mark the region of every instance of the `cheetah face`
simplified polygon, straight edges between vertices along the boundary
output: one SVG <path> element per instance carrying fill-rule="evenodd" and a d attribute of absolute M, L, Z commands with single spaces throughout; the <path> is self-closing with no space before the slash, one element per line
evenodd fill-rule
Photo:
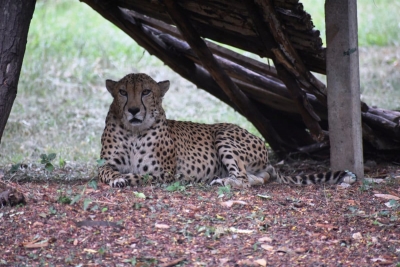
<path fill-rule="evenodd" d="M 165 81 L 157 83 L 151 78 L 145 74 L 129 74 L 117 82 L 110 80 L 106 80 L 106 86 L 108 90 L 112 95 L 114 99 L 112 106 L 112 110 L 117 117 L 127 128 L 134 132 L 141 132 L 148 129 L 156 123 L 163 115 L 165 118 L 165 113 L 162 107 L 162 98 L 168 89 L 169 87 L 169 81 Z"/>

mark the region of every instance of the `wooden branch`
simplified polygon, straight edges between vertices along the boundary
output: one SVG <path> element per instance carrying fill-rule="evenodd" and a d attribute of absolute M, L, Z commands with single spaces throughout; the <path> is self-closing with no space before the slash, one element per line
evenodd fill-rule
<path fill-rule="evenodd" d="M 398 150 L 400 149 L 400 144 L 389 139 L 384 135 L 375 131 L 365 123 L 362 123 L 362 131 L 363 139 L 367 141 L 370 144 L 377 150 L 383 151 Z"/>
<path fill-rule="evenodd" d="M 255 126 L 266 139 L 277 140 L 282 143 L 282 141 L 275 131 L 270 122 L 266 120 L 264 116 L 259 112 L 248 98 L 237 86 L 223 70 L 215 59 L 213 55 L 201 37 L 199 36 L 189 20 L 182 14 L 182 9 L 172 0 L 164 0 L 164 2 L 170 15 L 186 40 L 201 60 L 204 66 L 224 92 L 228 95 L 229 99 L 238 106 L 242 113 L 246 115 L 246 117 L 252 117 L 255 121 Z M 281 146 L 280 144 L 270 143 L 272 148 L 277 148 Z M 275 138 L 269 138 L 272 134 Z"/>
<path fill-rule="evenodd" d="M 362 118 L 364 122 L 368 123 L 371 127 L 379 129 L 392 136 L 399 140 L 400 140 L 400 129 L 399 124 L 393 122 L 384 118 L 371 113 L 366 113 L 362 112 Z"/>
<path fill-rule="evenodd" d="M 209 41 L 205 40 L 207 45 L 213 54 L 221 56 L 238 64 L 242 66 L 250 69 L 256 72 L 261 74 L 265 74 L 279 79 L 275 69 L 273 66 L 266 64 L 254 59 L 246 57 L 240 54 L 221 46 Z M 183 41 L 183 38 L 179 32 L 176 28 L 159 20 L 145 16 L 137 12 L 126 9 L 125 8 L 125 12 L 129 13 L 133 17 L 152 27 L 170 35 Z"/>
<path fill-rule="evenodd" d="M 297 84 L 297 83 L 293 75 L 297 78 L 301 76 L 296 66 L 292 67 L 293 62 L 297 59 L 292 59 L 292 62 L 288 62 L 282 55 L 280 51 L 285 49 L 278 49 L 277 43 L 272 46 L 268 39 L 269 38 L 264 29 L 264 22 L 261 14 L 258 13 L 257 5 L 254 4 L 249 1 L 246 2 L 260 38 L 263 43 L 265 44 L 266 48 L 274 52 L 275 57 L 273 59 L 279 75 L 284 83 L 291 93 L 293 99 L 305 123 L 309 129 L 313 137 L 317 140 L 323 140 L 324 136 L 321 128 L 318 123 L 320 119 L 315 113 L 307 99 L 306 95 Z M 283 41 L 288 42 L 285 38 L 281 38 Z M 291 54 L 286 54 L 287 58 Z M 280 34 L 284 34 L 281 31 Z M 285 51 L 289 53 L 291 51 Z"/>
<path fill-rule="evenodd" d="M 400 111 L 386 110 L 379 108 L 368 107 L 368 109 L 367 111 L 372 114 L 386 119 L 394 123 L 398 126 L 400 121 Z M 364 112 L 366 112 L 365 110 Z"/>
<path fill-rule="evenodd" d="M 292 73 L 298 80 L 303 86 L 309 90 L 309 92 L 313 93 L 323 101 L 323 99 L 326 95 L 326 86 L 313 76 L 306 68 L 302 60 L 299 56 L 286 35 L 282 28 L 279 20 L 276 15 L 275 10 L 270 0 L 254 0 L 254 4 L 258 8 L 256 9 L 250 1 L 247 2 L 249 7 L 256 13 L 251 15 L 255 18 L 259 34 L 265 35 L 265 31 L 260 29 L 261 23 L 259 18 L 256 17 L 261 16 L 267 24 L 275 40 L 275 42 L 279 44 L 280 51 L 284 54 L 286 59 L 289 60 L 290 64 L 293 65 L 296 72 Z M 265 37 L 261 39 L 265 44 Z M 314 87 L 312 88 L 310 87 L 310 83 Z M 291 71 L 291 68 L 286 70 Z"/>
<path fill-rule="evenodd" d="M 318 115 L 314 111 L 311 105 L 308 101 L 307 97 L 304 91 L 301 90 L 296 81 L 287 70 L 280 65 L 276 65 L 279 74 L 281 75 L 282 79 L 292 95 L 292 97 L 295 101 L 297 107 L 302 117 L 304 122 L 307 126 L 315 140 L 320 141 L 324 140 L 325 136 L 318 122 L 320 119 Z"/>
<path fill-rule="evenodd" d="M 319 142 L 308 146 L 300 147 L 297 149 L 301 152 L 307 154 L 311 154 L 325 149 L 329 148 L 329 141 L 322 141 L 324 142 Z"/>
<path fill-rule="evenodd" d="M 178 1 L 183 4 L 186 12 L 191 15 L 192 22 L 198 33 L 205 38 L 210 39 L 251 52 L 262 57 L 266 57 L 271 58 L 272 54 L 269 50 L 265 49 L 264 45 L 260 42 L 255 31 L 251 27 L 252 22 L 243 18 L 249 15 L 244 1 L 236 1 L 230 2 L 228 6 L 221 0 L 207 1 L 205 2 L 201 1 L 187 0 L 189 1 Z M 125 0 L 114 1 L 117 6 L 135 11 L 146 16 L 165 22 L 167 24 L 175 24 L 166 11 L 165 7 L 161 1 Z M 320 42 L 317 38 L 315 44 L 310 43 L 310 39 L 314 38 L 315 34 L 308 29 L 302 29 L 303 36 L 311 35 L 309 39 L 302 41 L 296 40 L 296 49 L 300 49 L 304 63 L 309 70 L 325 74 L 325 62 L 320 58 L 324 56 L 320 48 L 313 51 L 312 47 L 316 47 Z M 225 17 L 220 19 L 217 10 L 222 10 L 229 16 L 225 22 Z M 299 22 L 294 25 L 302 25 L 304 18 Z M 297 30 L 289 25 L 285 28 Z M 287 15 L 282 15 L 283 19 Z M 247 29 L 245 32 L 243 26 Z M 271 36 L 270 41 L 274 38 Z"/>
<path fill-rule="evenodd" d="M 230 77 L 234 78 L 236 83 L 244 90 L 251 95 L 253 99 L 282 111 L 299 113 L 289 91 L 285 86 L 282 81 L 256 72 L 242 66 L 236 62 L 225 58 L 221 56 L 215 56 L 215 58 Z M 177 38 L 171 36 L 167 34 L 156 33 L 154 29 L 152 35 L 156 35 L 168 46 L 198 64 L 202 64 L 200 61 L 187 43 Z M 327 118 L 326 107 L 321 103 L 312 94 L 307 94 L 306 97 L 312 104 L 316 108 L 321 112 L 321 116 Z M 146 28 L 149 26 L 143 26 Z"/>

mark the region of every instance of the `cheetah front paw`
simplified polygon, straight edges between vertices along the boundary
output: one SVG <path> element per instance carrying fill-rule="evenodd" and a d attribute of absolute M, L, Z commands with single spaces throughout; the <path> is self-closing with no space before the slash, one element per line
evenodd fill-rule
<path fill-rule="evenodd" d="M 226 178 L 218 178 L 213 180 L 210 184 L 211 185 L 218 184 L 224 186 L 230 185 L 232 188 L 236 188 L 241 189 L 250 187 L 250 185 L 248 182 L 240 180 L 235 178 L 228 177 Z"/>
<path fill-rule="evenodd" d="M 130 181 L 124 178 L 118 178 L 116 179 L 115 179 L 109 182 L 109 185 L 112 187 L 116 187 L 120 188 L 128 186 L 130 183 Z"/>

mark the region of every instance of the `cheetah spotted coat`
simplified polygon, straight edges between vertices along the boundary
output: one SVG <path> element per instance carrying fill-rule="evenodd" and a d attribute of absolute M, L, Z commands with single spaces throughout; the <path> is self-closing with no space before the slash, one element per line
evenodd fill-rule
<path fill-rule="evenodd" d="M 325 183 L 337 183 L 342 182 L 353 183 L 356 179 L 352 173 L 339 171 L 313 175 L 293 176 L 282 176 L 269 164 L 267 150 L 262 140 L 236 125 L 227 123 L 207 124 L 168 120 L 162 107 L 162 99 L 169 87 L 169 81 L 157 82 L 145 74 L 129 74 L 118 82 L 107 80 L 106 87 L 113 97 L 113 101 L 106 119 L 106 124 L 101 141 L 102 145 L 101 157 L 105 162 L 99 169 L 99 178 L 102 182 L 115 187 L 123 187 L 129 185 L 138 185 L 148 183 L 166 183 L 178 180 L 185 182 L 217 183 L 241 188 L 253 185 L 261 185 L 276 180 L 282 183 L 304 184 Z"/>

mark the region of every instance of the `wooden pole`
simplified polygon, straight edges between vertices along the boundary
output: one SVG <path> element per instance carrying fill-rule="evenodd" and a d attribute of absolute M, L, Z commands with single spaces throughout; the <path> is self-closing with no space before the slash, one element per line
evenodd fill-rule
<path fill-rule="evenodd" d="M 358 37 L 357 28 L 357 2 L 353 0 L 326 0 L 325 3 L 327 46 L 327 76 L 328 98 L 328 113 L 331 153 L 331 166 L 332 170 L 349 170 L 355 173 L 360 180 L 364 176 L 363 165 L 362 131 L 361 124 L 361 111 L 359 69 Z"/>

